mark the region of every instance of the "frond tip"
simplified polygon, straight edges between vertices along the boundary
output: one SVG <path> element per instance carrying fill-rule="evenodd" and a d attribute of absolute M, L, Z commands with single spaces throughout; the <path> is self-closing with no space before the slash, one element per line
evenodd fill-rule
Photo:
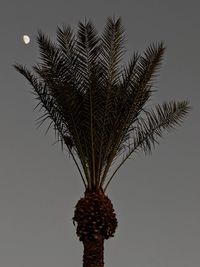
<path fill-rule="evenodd" d="M 152 146 L 154 147 L 157 142 L 158 144 L 157 138 L 162 137 L 165 130 L 169 131 L 174 128 L 181 123 L 188 112 L 189 112 L 190 108 L 188 101 L 176 102 L 173 101 L 169 103 L 163 103 L 161 107 L 161 105 L 157 105 L 154 110 L 145 111 L 145 117 L 139 118 L 136 123 L 136 127 L 134 132 L 133 130 L 134 137 L 133 148 L 131 149 L 131 153 L 139 149 L 143 150 L 146 154 L 147 153 L 151 152 Z"/>

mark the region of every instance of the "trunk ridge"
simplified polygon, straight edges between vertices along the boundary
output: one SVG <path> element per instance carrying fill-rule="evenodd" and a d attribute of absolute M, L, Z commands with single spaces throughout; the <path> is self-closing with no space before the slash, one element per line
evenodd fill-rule
<path fill-rule="evenodd" d="M 97 236 L 99 237 L 95 240 L 91 240 L 83 241 L 84 250 L 83 259 L 83 267 L 103 267 L 104 265 L 104 238 L 101 236 Z"/>

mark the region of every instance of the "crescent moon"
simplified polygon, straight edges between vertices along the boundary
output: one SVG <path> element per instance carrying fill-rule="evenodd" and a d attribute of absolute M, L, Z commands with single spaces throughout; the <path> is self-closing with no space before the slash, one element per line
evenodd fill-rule
<path fill-rule="evenodd" d="M 27 35 L 23 35 L 23 41 L 25 44 L 29 44 L 30 42 L 30 37 Z"/>

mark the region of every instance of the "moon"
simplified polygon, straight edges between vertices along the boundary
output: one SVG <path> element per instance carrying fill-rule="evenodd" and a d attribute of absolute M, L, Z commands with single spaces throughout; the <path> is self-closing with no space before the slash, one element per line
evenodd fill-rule
<path fill-rule="evenodd" d="M 23 41 L 25 44 L 29 44 L 30 42 L 30 37 L 27 35 L 23 35 Z"/>

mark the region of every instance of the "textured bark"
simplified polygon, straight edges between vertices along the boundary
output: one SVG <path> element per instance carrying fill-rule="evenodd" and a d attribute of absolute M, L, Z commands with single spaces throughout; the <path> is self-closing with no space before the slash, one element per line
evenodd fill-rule
<path fill-rule="evenodd" d="M 90 192 L 86 191 L 85 196 L 80 199 L 76 205 L 73 220 L 74 224 L 77 224 L 76 232 L 79 239 L 83 244 L 84 248 L 83 261 L 83 267 L 104 267 L 104 241 L 114 236 L 115 231 L 117 226 L 117 222 L 116 215 L 114 211 L 113 206 L 110 200 L 103 192 L 99 191 L 92 191 Z"/>
<path fill-rule="evenodd" d="M 117 226 L 117 221 L 113 206 L 109 198 L 103 193 L 99 191 L 93 192 L 86 192 L 84 197 L 80 199 L 76 205 L 73 219 L 74 223 L 77 223 L 77 227 L 76 232 L 78 237 L 80 241 L 91 240 L 96 240 L 97 237 L 103 237 L 104 239 L 108 239 L 111 237 L 113 237 Z"/>
<path fill-rule="evenodd" d="M 83 241 L 84 248 L 83 261 L 83 267 L 103 267 L 104 265 L 104 239 L 102 236 L 98 236 L 96 240 L 91 240 Z"/>

